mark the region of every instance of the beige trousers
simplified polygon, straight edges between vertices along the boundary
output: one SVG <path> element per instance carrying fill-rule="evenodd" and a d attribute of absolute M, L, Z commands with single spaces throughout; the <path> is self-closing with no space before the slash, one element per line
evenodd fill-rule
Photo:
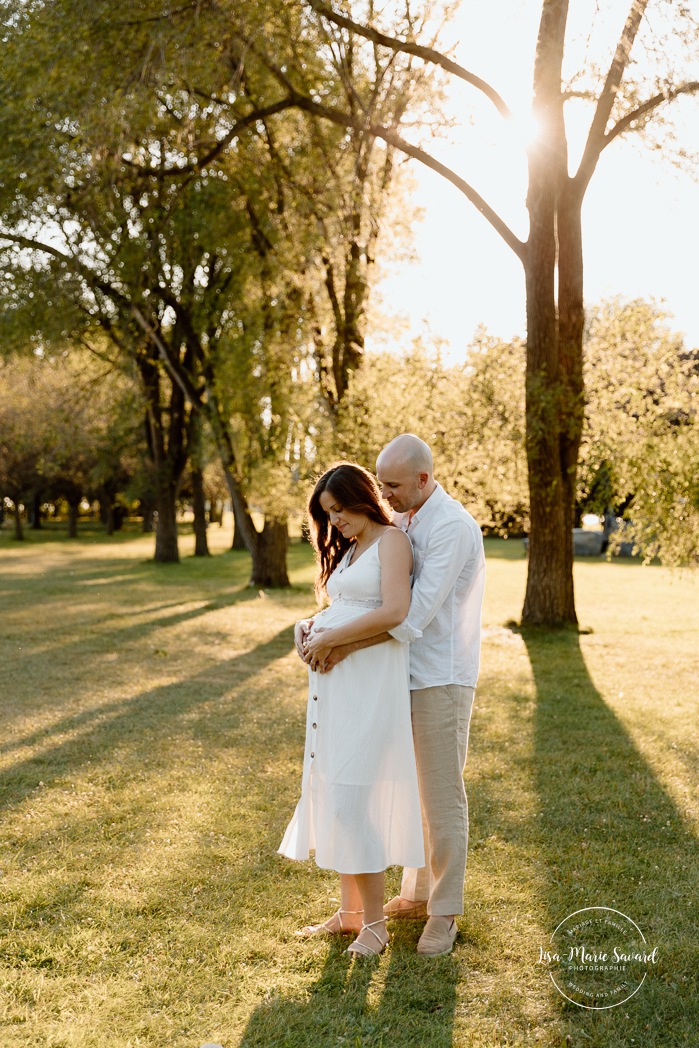
<path fill-rule="evenodd" d="M 426 901 L 429 915 L 453 915 L 463 913 L 463 898 L 468 840 L 468 807 L 463 777 L 467 754 L 469 728 L 475 688 L 457 685 L 446 685 L 411 691 L 412 723 L 421 803 L 425 845 L 426 867 L 419 869 L 404 869 L 400 896 L 415 901 Z"/>

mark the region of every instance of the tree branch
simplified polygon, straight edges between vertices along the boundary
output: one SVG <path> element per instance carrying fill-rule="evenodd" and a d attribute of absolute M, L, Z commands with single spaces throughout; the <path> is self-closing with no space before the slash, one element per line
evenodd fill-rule
<path fill-rule="evenodd" d="M 676 88 L 668 89 L 653 96 L 623 117 L 606 133 L 603 148 L 610 144 L 615 138 L 622 134 L 636 121 L 663 104 L 671 101 L 683 94 L 693 94 L 699 92 L 699 82 L 693 81 L 684 84 Z"/>
<path fill-rule="evenodd" d="M 595 110 L 580 164 L 575 179 L 582 187 L 586 187 L 593 174 L 601 153 L 606 144 L 606 127 L 617 97 L 618 90 L 629 62 L 631 51 L 649 0 L 633 0 Z"/>
<path fill-rule="evenodd" d="M 524 261 L 527 245 L 519 239 L 504 221 L 474 188 L 451 169 L 437 160 L 424 150 L 407 142 L 395 132 L 366 120 L 355 118 L 338 110 L 318 104 L 312 99 L 294 92 L 291 97 L 297 107 L 312 114 L 329 120 L 341 126 L 371 134 L 435 171 L 455 186 L 472 203 L 519 258 Z"/>
<path fill-rule="evenodd" d="M 107 282 L 97 276 L 83 265 L 53 246 L 22 236 L 0 232 L 0 240 L 5 239 L 24 247 L 43 251 L 54 257 L 70 264 L 73 269 L 78 271 L 92 288 L 97 288 L 131 314 L 148 337 L 163 361 L 172 379 L 195 409 L 201 410 L 202 406 L 201 396 L 182 369 L 177 366 L 163 340 L 153 326 L 149 323 L 137 305 Z"/>
<path fill-rule="evenodd" d="M 502 116 L 509 119 L 512 115 L 510 110 L 500 95 L 490 84 L 434 49 L 388 36 L 369 26 L 365 26 L 337 13 L 321 0 L 306 0 L 309 6 L 318 14 L 339 26 L 349 30 L 375 43 L 395 51 L 413 55 L 433 64 L 437 65 L 481 91 L 493 104 Z"/>
<path fill-rule="evenodd" d="M 0 230 L 0 240 L 6 240 L 28 249 L 41 251 L 67 264 L 74 272 L 79 274 L 92 291 L 96 289 L 104 293 L 107 298 L 124 307 L 130 309 L 131 305 L 129 298 L 87 266 L 72 256 L 52 246 L 18 234 L 11 234 Z"/>
<path fill-rule="evenodd" d="M 199 3 L 191 3 L 180 8 L 167 10 L 165 13 L 140 19 L 124 20 L 116 20 L 106 24 L 117 27 L 131 27 L 145 25 L 156 22 L 160 22 L 172 19 L 178 15 L 192 11 L 198 11 Z"/>
<path fill-rule="evenodd" d="M 73 259 L 67 254 L 50 245 L 32 239 L 18 234 L 7 233 L 0 230 L 0 240 L 6 240 L 19 246 L 34 250 L 40 250 L 60 260 L 73 264 Z"/>
<path fill-rule="evenodd" d="M 131 309 L 132 315 L 156 348 L 168 371 L 173 381 L 179 388 L 195 410 L 202 411 L 202 401 L 200 393 L 194 386 L 185 372 L 174 359 L 164 341 L 154 327 L 149 322 L 137 306 L 132 304 Z"/>
<path fill-rule="evenodd" d="M 284 70 L 257 49 L 252 41 L 243 38 L 246 44 L 288 92 L 286 105 L 279 104 L 279 111 L 292 105 L 309 113 L 329 120 L 343 127 L 377 137 L 434 170 L 448 180 L 467 197 L 520 259 L 524 260 L 526 246 L 513 232 L 477 191 L 451 169 L 438 161 L 427 152 L 407 142 L 394 131 L 371 121 L 369 114 L 355 116 L 316 102 L 310 97 L 298 92 Z"/>
<path fill-rule="evenodd" d="M 126 158 L 121 158 L 124 163 L 135 170 L 143 177 L 158 179 L 169 177 L 175 177 L 201 170 L 217 159 L 220 154 L 224 152 L 241 131 L 248 126 L 286 109 L 293 107 L 294 103 L 287 99 L 283 99 L 266 107 L 254 111 L 239 119 L 222 139 L 207 153 L 193 162 L 178 166 L 167 168 L 162 167 L 154 168 L 146 168 Z"/>

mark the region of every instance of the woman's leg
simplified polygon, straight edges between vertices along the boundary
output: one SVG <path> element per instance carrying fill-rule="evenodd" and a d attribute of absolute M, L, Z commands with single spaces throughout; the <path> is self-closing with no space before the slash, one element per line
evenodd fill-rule
<path fill-rule="evenodd" d="M 362 920 L 363 900 L 357 881 L 357 877 L 352 874 L 340 874 L 340 884 L 341 888 L 340 903 L 341 908 L 348 916 L 342 919 L 346 927 L 360 929 Z"/>
<path fill-rule="evenodd" d="M 308 925 L 295 934 L 303 936 L 341 933 L 344 932 L 357 933 L 361 930 L 363 918 L 363 905 L 362 898 L 357 885 L 355 875 L 340 874 L 340 909 L 320 925 Z"/>
<path fill-rule="evenodd" d="M 335 913 L 325 923 L 325 927 L 332 932 L 351 931 L 356 933 L 361 930 L 363 918 L 363 902 L 355 875 L 345 874 L 340 874 L 340 911 Z"/>
<path fill-rule="evenodd" d="M 358 893 L 364 910 L 363 917 L 364 924 L 373 927 L 361 931 L 356 941 L 367 947 L 374 952 L 379 952 L 379 940 L 384 946 L 388 939 L 383 911 L 385 880 L 385 871 L 379 873 L 359 874 L 354 876 Z"/>

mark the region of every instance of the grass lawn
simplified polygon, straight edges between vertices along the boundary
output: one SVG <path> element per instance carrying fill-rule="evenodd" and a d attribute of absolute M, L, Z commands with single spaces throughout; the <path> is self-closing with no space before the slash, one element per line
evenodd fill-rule
<path fill-rule="evenodd" d="M 429 960 L 414 954 L 420 924 L 395 924 L 392 946 L 377 962 L 350 962 L 339 942 L 299 941 L 293 930 L 336 908 L 337 879 L 313 866 L 280 859 L 275 853 L 299 790 L 305 714 L 305 672 L 292 650 L 293 622 L 312 609 L 313 564 L 308 547 L 291 547 L 291 590 L 262 593 L 247 587 L 248 555 L 227 551 L 228 532 L 211 529 L 213 557 L 195 560 L 191 536 L 183 537 L 181 565 L 151 563 L 152 539 L 128 532 L 111 540 L 93 531 L 70 543 L 55 532 L 29 533 L 23 544 L 0 532 L 0 893 L 1 903 L 0 1045 L 4 1048 L 196 1048 L 200 1045 L 393 1048 L 541 1046 L 670 1048 L 699 1044 L 699 925 L 697 676 L 699 578 L 629 562 L 577 561 L 576 591 L 583 634 L 515 631 L 507 625 L 520 614 L 526 567 L 519 542 L 489 541 L 482 675 L 476 698 L 467 775 L 471 815 L 471 841 L 461 933 L 452 956 Z M 560 921 L 577 909 L 597 905 L 616 909 L 634 919 L 659 955 L 640 991 L 624 1005 L 603 1011 L 578 1008 L 559 995 L 538 959 Z M 388 891 L 398 888 L 399 871 L 391 870 Z"/>

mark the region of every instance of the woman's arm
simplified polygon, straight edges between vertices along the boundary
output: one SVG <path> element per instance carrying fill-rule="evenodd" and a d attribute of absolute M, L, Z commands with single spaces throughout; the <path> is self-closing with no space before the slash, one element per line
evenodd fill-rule
<path fill-rule="evenodd" d="M 334 647 L 373 637 L 396 626 L 404 620 L 410 607 L 410 576 L 413 562 L 412 547 L 406 535 L 398 529 L 390 528 L 379 540 L 379 555 L 381 566 L 381 606 L 360 616 L 352 621 L 341 626 L 324 630 L 308 639 L 305 649 L 306 656 L 321 661 Z"/>

